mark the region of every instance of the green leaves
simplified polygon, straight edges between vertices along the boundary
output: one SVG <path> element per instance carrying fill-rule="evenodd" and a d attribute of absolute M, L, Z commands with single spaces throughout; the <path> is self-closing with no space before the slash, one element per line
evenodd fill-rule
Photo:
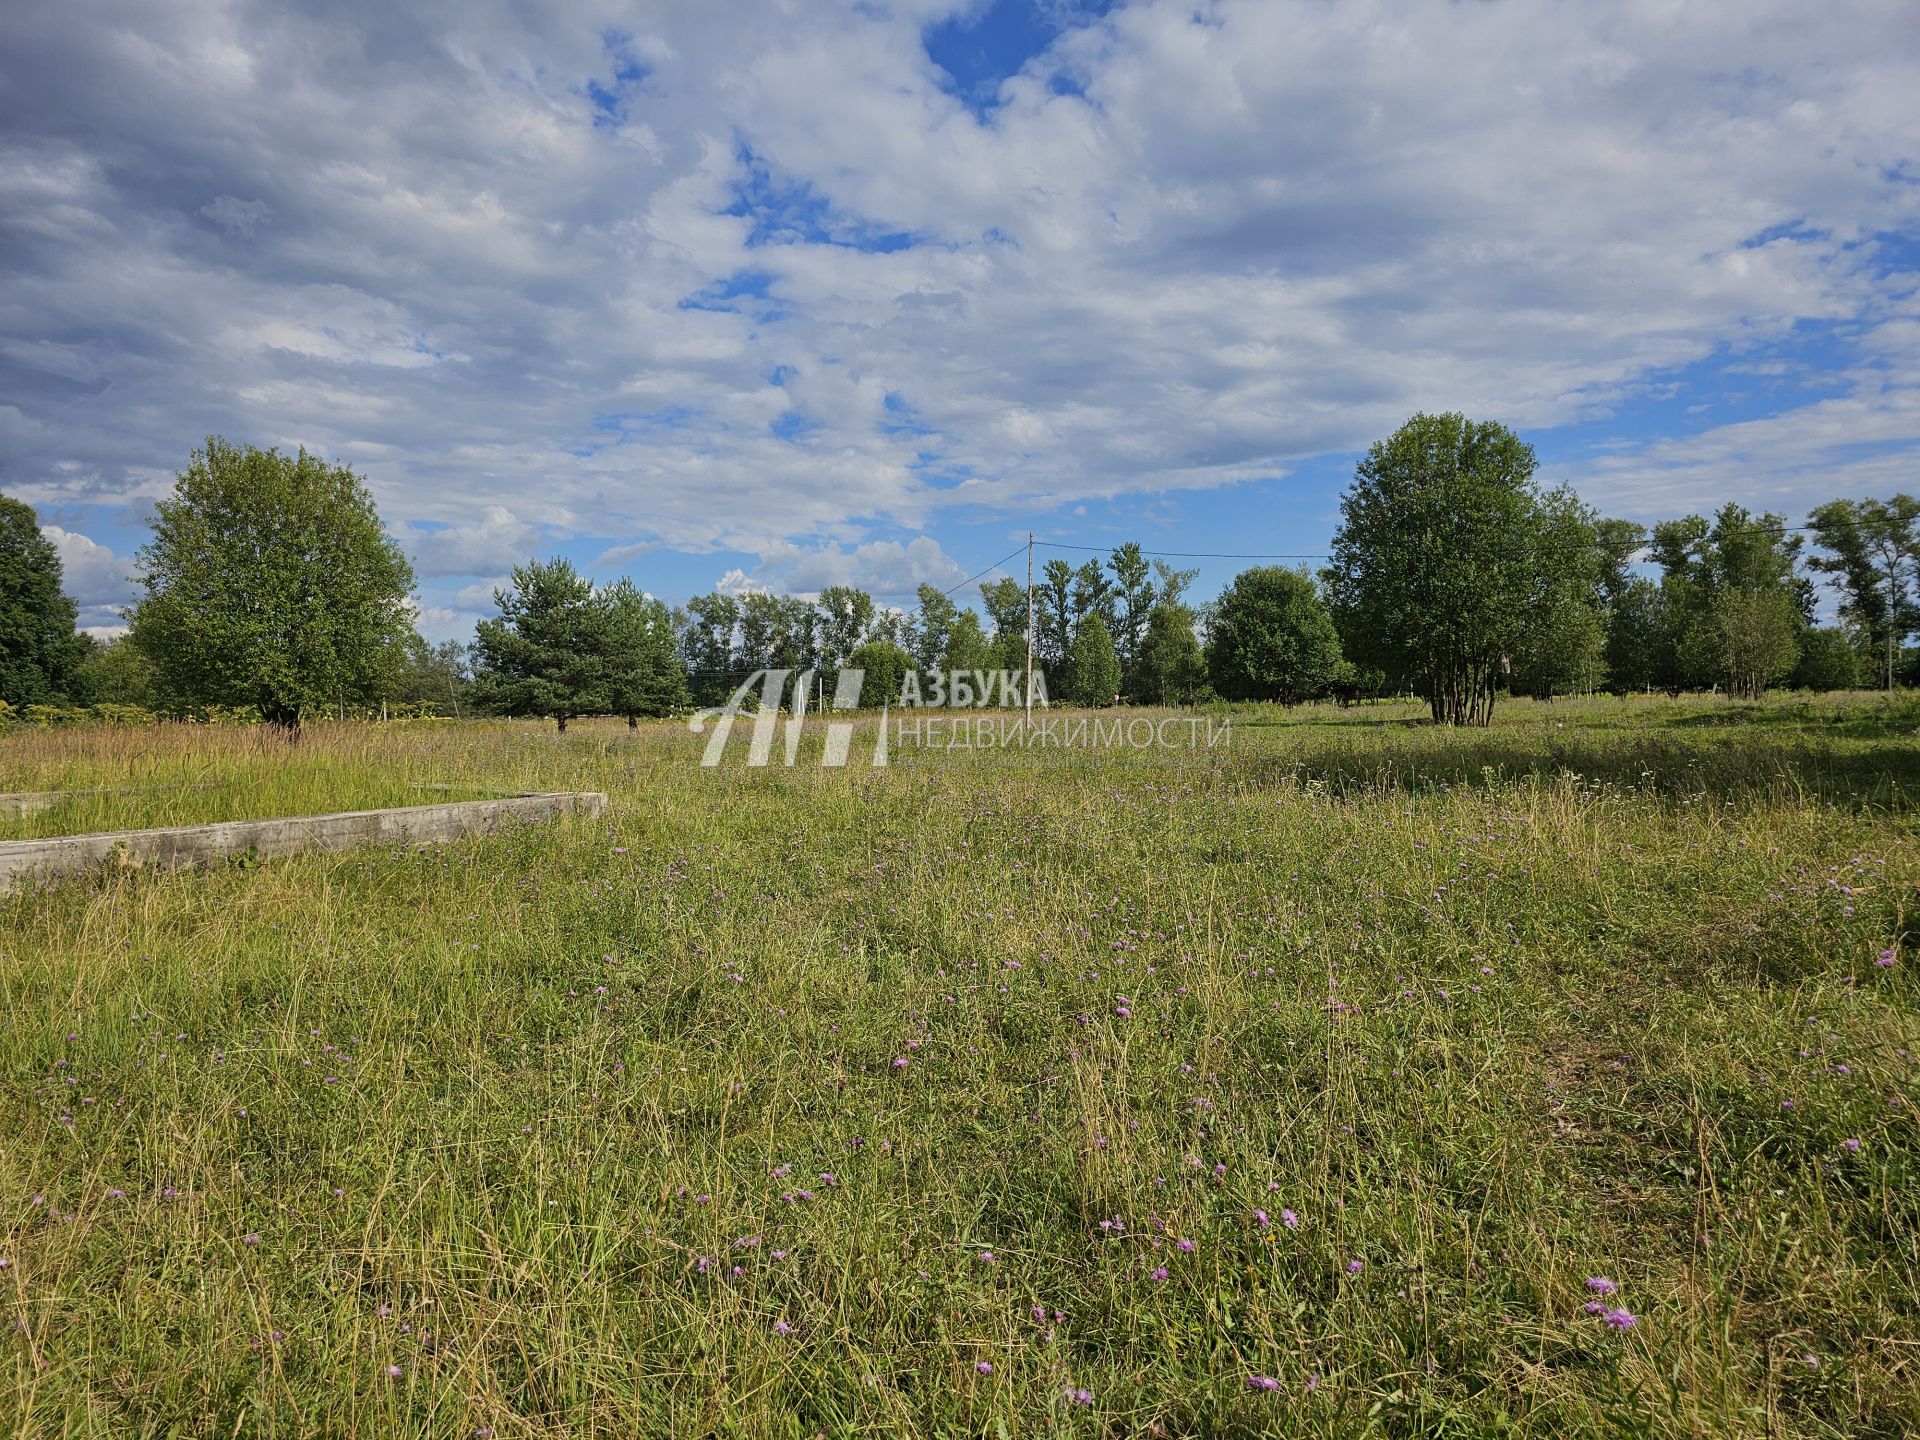
<path fill-rule="evenodd" d="M 599 590 L 563 557 L 546 562 L 531 562 L 513 571 L 509 588 L 495 592 L 500 614 L 476 626 L 476 696 L 485 707 L 505 715 L 553 717 L 563 732 L 568 718 L 613 712 L 630 718 L 669 715 L 690 704 L 686 669 L 678 651 L 673 616 L 663 602 L 643 594 L 627 578 Z"/>
<path fill-rule="evenodd" d="M 1339 635 L 1312 579 L 1303 572 L 1267 565 L 1238 574 L 1211 612 L 1206 662 L 1213 687 L 1221 697 L 1233 700 L 1276 700 L 1289 705 L 1322 695 L 1334 681 L 1342 658 Z"/>
<path fill-rule="evenodd" d="M 559 558 L 546 562 L 530 562 L 513 570 L 509 587 L 494 593 L 500 615 L 476 626 L 476 695 L 484 706 L 502 715 L 554 717 L 562 731 L 573 716 L 603 712 L 609 708 L 605 658 L 606 606 L 597 600 L 592 582 L 576 572 L 569 561 Z"/>
<path fill-rule="evenodd" d="M 354 472 L 301 451 L 291 456 L 210 437 L 156 508 L 152 539 L 139 555 L 144 596 L 130 613 L 133 642 L 152 663 L 160 693 L 177 707 L 253 706 L 274 723 L 297 724 L 302 712 L 330 705 L 376 703 L 390 695 L 411 634 L 412 568 L 381 523 L 371 496 Z"/>
<path fill-rule="evenodd" d="M 86 638 L 75 633 L 76 605 L 62 590 L 63 569 L 58 554 L 40 530 L 34 510 L 20 502 L 0 494 L 0 701 L 16 707 L 53 703 L 65 698 L 75 679 L 75 671 L 89 648 Z"/>
<path fill-rule="evenodd" d="M 1069 651 L 1066 677 L 1063 693 L 1069 703 L 1086 706 L 1104 706 L 1113 703 L 1121 684 L 1121 668 L 1112 637 L 1105 622 L 1098 613 L 1092 613 L 1080 624 Z"/>
<path fill-rule="evenodd" d="M 1368 451 L 1342 504 L 1343 521 L 1325 578 L 1340 632 L 1353 658 L 1425 689 L 1436 722 L 1486 724 L 1507 658 L 1523 636 L 1529 604 L 1543 585 L 1538 541 L 1542 504 L 1532 482 L 1536 462 L 1531 448 L 1498 423 L 1470 421 L 1460 414 L 1419 415 Z"/>

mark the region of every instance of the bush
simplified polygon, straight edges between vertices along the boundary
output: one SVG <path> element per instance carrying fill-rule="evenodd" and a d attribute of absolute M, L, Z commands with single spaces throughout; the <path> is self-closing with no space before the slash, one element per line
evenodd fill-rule
<path fill-rule="evenodd" d="M 1834 627 L 1813 629 L 1804 635 L 1801 654 L 1790 682 L 1797 688 L 1818 691 L 1830 691 L 1856 688 L 1860 683 L 1862 667 L 1859 655 L 1844 632 Z"/>

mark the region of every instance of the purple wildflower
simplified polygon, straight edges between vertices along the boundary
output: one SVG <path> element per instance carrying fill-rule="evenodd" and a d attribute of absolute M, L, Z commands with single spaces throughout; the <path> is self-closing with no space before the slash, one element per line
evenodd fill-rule
<path fill-rule="evenodd" d="M 1595 1276 L 1586 1278 L 1585 1285 L 1588 1290 L 1600 1295 L 1612 1295 L 1617 1293 L 1619 1288 L 1617 1284 L 1609 1278 L 1602 1276 Z"/>
<path fill-rule="evenodd" d="M 1280 1387 L 1280 1382 L 1272 1377 L 1253 1375 L 1246 1379 L 1247 1388 L 1258 1391 L 1267 1392 L 1277 1391 Z"/>

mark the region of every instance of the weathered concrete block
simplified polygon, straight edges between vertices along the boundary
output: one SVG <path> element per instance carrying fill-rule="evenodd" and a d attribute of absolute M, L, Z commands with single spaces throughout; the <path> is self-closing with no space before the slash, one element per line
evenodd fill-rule
<path fill-rule="evenodd" d="M 608 801 L 600 792 L 530 794 L 493 799 L 299 817 L 290 817 L 6 842 L 0 842 L 0 894 L 25 885 L 89 871 L 114 862 L 170 868 L 203 863 L 250 851 L 263 858 L 309 851 L 336 851 L 368 845 L 444 843 L 513 823 L 534 823 L 570 813 L 600 815 Z"/>

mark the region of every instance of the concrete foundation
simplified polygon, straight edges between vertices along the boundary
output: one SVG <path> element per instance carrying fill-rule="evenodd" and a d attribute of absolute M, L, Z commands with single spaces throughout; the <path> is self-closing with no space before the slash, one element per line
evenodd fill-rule
<path fill-rule="evenodd" d="M 115 865 L 152 865 L 163 869 L 200 864 L 247 852 L 266 858 L 308 851 L 336 851 L 370 845 L 443 843 L 517 823 L 541 822 L 566 814 L 600 815 L 608 802 L 603 792 L 528 794 L 503 798 L 397 808 L 5 842 L 0 842 L 0 895 L 33 884 Z"/>

